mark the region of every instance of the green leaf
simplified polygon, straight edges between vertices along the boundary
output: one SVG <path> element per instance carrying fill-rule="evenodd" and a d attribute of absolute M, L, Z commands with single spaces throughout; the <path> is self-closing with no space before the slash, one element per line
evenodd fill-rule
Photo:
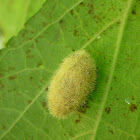
<path fill-rule="evenodd" d="M 19 33 L 17 37 L 12 38 L 7 45 L 8 47 L 0 51 L 0 140 L 14 139 L 17 140 L 57 140 L 128 140 L 136 140 L 140 139 L 140 61 L 140 36 L 140 2 L 137 0 L 124 0 L 114 1 L 110 0 L 106 1 L 94 1 L 88 0 L 86 1 L 78 0 L 63 1 L 55 0 L 56 1 L 48 0 L 43 6 L 38 13 L 33 16 L 27 23 L 24 29 Z M 96 61 L 98 72 L 98 76 L 96 89 L 89 97 L 87 108 L 68 117 L 68 119 L 60 120 L 53 118 L 49 113 L 46 106 L 46 99 L 47 89 L 49 82 L 62 60 L 71 53 L 80 49 L 86 49 Z"/>
<path fill-rule="evenodd" d="M 37 12 L 45 1 L 46 0 L 38 0 L 40 1 L 34 0 L 4 0 L 0 0 L 0 32 L 2 29 L 3 34 L 2 34 L 4 38 L 6 43 L 11 37 L 15 35 L 23 28 L 25 23 L 33 14 Z M 0 39 L 1 40 L 1 37 Z M 1 45 L 1 42 L 0 43 Z M 1 46 L 0 47 L 1 49 Z"/>

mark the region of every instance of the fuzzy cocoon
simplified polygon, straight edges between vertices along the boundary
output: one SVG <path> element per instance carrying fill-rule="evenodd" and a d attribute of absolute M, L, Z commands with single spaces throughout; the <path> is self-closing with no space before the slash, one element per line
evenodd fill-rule
<path fill-rule="evenodd" d="M 95 63 L 93 59 L 86 51 L 82 50 L 83 51 L 78 51 L 73 53 L 64 59 L 63 63 L 60 66 L 56 73 L 52 78 L 49 88 L 47 96 L 48 102 L 48 107 L 50 112 L 54 117 L 59 118 L 65 118 L 70 114 L 73 112 L 77 111 L 82 104 L 87 100 L 89 94 L 93 91 L 95 87 L 95 83 L 97 76 Z"/>

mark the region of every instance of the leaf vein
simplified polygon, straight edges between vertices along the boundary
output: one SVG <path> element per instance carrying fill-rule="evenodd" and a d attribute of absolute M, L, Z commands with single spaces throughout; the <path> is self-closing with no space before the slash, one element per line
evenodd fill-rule
<path fill-rule="evenodd" d="M 66 15 L 73 9 L 80 4 L 83 0 L 81 0 L 79 1 L 72 6 L 72 7 L 67 10 L 55 21 L 49 24 L 35 36 L 32 40 L 28 41 L 25 43 L 16 48 L 11 48 L 8 50 L 15 50 L 24 46 L 28 44 L 32 41 L 34 40 L 39 36 L 51 26 L 57 23 Z"/>
<path fill-rule="evenodd" d="M 32 105 L 40 96 L 46 88 L 46 87 L 48 83 L 48 81 L 47 81 L 41 90 L 35 97 L 32 101 L 24 110 L 16 119 L 12 124 L 7 130 L 8 131 L 4 131 L 6 132 L 4 133 L 0 136 L 0 140 L 1 139 L 13 129 L 14 127 L 24 115 L 27 111 Z"/>
<path fill-rule="evenodd" d="M 113 77 L 114 72 L 116 67 L 117 60 L 120 48 L 122 39 L 123 37 L 124 30 L 125 28 L 126 22 L 130 8 L 133 0 L 129 0 L 128 2 L 128 6 L 127 6 L 122 18 L 122 22 L 120 26 L 120 29 L 118 34 L 118 38 L 116 42 L 116 47 L 114 53 L 112 64 L 110 71 L 108 82 L 106 87 L 104 95 L 102 100 L 101 103 L 99 111 L 99 116 L 97 118 L 97 122 L 96 120 L 95 126 L 93 130 L 94 135 L 91 136 L 91 140 L 94 140 L 96 137 L 97 132 L 101 119 L 103 112 L 104 107 L 107 99 L 107 97 L 109 93 L 109 91 Z"/>

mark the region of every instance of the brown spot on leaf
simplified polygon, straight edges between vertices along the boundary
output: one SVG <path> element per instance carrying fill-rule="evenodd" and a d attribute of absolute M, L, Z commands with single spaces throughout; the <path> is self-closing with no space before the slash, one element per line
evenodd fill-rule
<path fill-rule="evenodd" d="M 44 64 L 42 62 L 38 62 L 37 67 L 39 67 Z"/>
<path fill-rule="evenodd" d="M 74 36 L 78 36 L 78 30 L 74 30 Z"/>
<path fill-rule="evenodd" d="M 32 55 L 27 55 L 26 57 L 31 59 L 35 56 Z"/>
<path fill-rule="evenodd" d="M 131 68 L 134 69 L 135 68 L 135 64 L 132 64 Z"/>
<path fill-rule="evenodd" d="M 110 77 L 107 77 L 106 82 L 107 84 L 108 82 L 108 78 Z"/>
<path fill-rule="evenodd" d="M 28 103 L 31 104 L 32 102 L 32 100 L 28 100 Z"/>
<path fill-rule="evenodd" d="M 18 77 L 15 75 L 11 76 L 10 75 L 9 80 L 14 80 Z"/>
<path fill-rule="evenodd" d="M 64 22 L 62 19 L 58 22 L 61 24 Z"/>
<path fill-rule="evenodd" d="M 113 130 L 109 130 L 109 131 L 112 135 L 114 133 Z"/>
<path fill-rule="evenodd" d="M 5 130 L 6 128 L 5 124 L 4 126 L 3 124 L 2 129 Z"/>
<path fill-rule="evenodd" d="M 126 117 L 126 113 L 124 113 L 123 116 Z"/>
<path fill-rule="evenodd" d="M 130 107 L 130 111 L 133 112 L 136 110 L 137 110 L 137 106 L 135 104 L 131 104 Z"/>
<path fill-rule="evenodd" d="M 24 34 L 23 32 L 21 36 L 24 38 L 25 34 L 25 31 Z"/>
<path fill-rule="evenodd" d="M 48 87 L 44 90 L 48 91 Z"/>
<path fill-rule="evenodd" d="M 47 101 L 42 101 L 42 105 L 45 109 L 47 104 L 46 102 Z"/>
<path fill-rule="evenodd" d="M 44 79 L 41 79 L 40 82 L 42 85 L 44 83 Z"/>
<path fill-rule="evenodd" d="M 36 32 L 32 31 L 30 32 L 33 34 Z"/>
<path fill-rule="evenodd" d="M 94 10 L 93 5 L 94 4 L 90 3 L 88 4 L 89 8 L 88 14 L 92 16 L 93 17 Z"/>
<path fill-rule="evenodd" d="M 29 30 L 25 29 L 21 36 L 24 37 L 27 32 L 28 34 L 28 31 Z"/>
<path fill-rule="evenodd" d="M 91 14 L 91 9 L 87 12 L 90 14 Z"/>
<path fill-rule="evenodd" d="M 30 76 L 30 80 L 34 79 L 32 78 L 34 77 Z"/>
<path fill-rule="evenodd" d="M 43 27 L 46 27 L 48 24 L 48 22 L 44 22 L 42 23 Z"/>
<path fill-rule="evenodd" d="M 98 21 L 96 22 L 97 24 L 99 20 L 100 23 L 101 19 L 100 16 L 96 15 L 92 17 L 98 20 Z"/>
<path fill-rule="evenodd" d="M 39 38 L 44 38 L 45 36 L 44 35 L 40 35 Z"/>
<path fill-rule="evenodd" d="M 35 39 L 35 42 L 38 43 L 38 41 L 39 40 Z"/>
<path fill-rule="evenodd" d="M 78 115 L 78 119 L 75 120 L 75 124 L 79 123 L 81 119 L 81 115 L 79 113 Z"/>
<path fill-rule="evenodd" d="M 0 77 L 1 79 L 4 75 L 0 73 Z"/>
<path fill-rule="evenodd" d="M 21 96 L 22 94 L 18 92 L 16 95 Z"/>
<path fill-rule="evenodd" d="M 85 26 L 86 27 L 89 25 L 86 23 Z"/>
<path fill-rule="evenodd" d="M 132 96 L 132 100 L 134 100 L 134 96 Z"/>
<path fill-rule="evenodd" d="M 32 38 L 30 37 L 27 39 L 32 40 Z"/>
<path fill-rule="evenodd" d="M 30 54 L 31 52 L 32 51 L 28 49 L 26 52 L 26 54 Z"/>
<path fill-rule="evenodd" d="M 85 5 L 83 1 L 82 3 L 81 1 L 80 6 L 84 6 Z"/>
<path fill-rule="evenodd" d="M 108 108 L 105 108 L 105 112 L 108 114 L 109 114 L 111 110 L 110 107 L 106 107 Z"/>
<path fill-rule="evenodd" d="M 118 21 L 117 24 L 120 24 L 121 22 L 122 21 Z"/>
<path fill-rule="evenodd" d="M 116 77 L 114 75 L 114 79 L 116 82 Z"/>
<path fill-rule="evenodd" d="M 113 89 L 111 86 L 111 91 Z"/>
<path fill-rule="evenodd" d="M 69 48 L 68 44 L 67 46 L 66 44 L 66 48 Z"/>
<path fill-rule="evenodd" d="M 10 70 L 14 70 L 15 68 L 16 67 L 11 67 L 13 66 L 7 68 Z"/>
<path fill-rule="evenodd" d="M 75 121 L 76 124 L 80 122 L 80 120 L 78 119 L 76 120 Z"/>
<path fill-rule="evenodd" d="M 136 13 L 134 9 L 133 9 L 131 13 L 135 15 Z"/>
<path fill-rule="evenodd" d="M 74 15 L 74 13 L 72 9 L 70 12 L 71 15 Z"/>

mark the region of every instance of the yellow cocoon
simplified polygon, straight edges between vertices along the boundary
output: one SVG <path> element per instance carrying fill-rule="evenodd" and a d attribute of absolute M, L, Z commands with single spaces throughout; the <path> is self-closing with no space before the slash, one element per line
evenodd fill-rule
<path fill-rule="evenodd" d="M 86 101 L 89 94 L 94 88 L 97 75 L 96 72 L 96 66 L 94 61 L 90 56 L 88 53 L 83 50 L 82 51 L 78 51 L 65 58 L 63 62 L 60 66 L 56 73 L 53 77 L 49 87 L 49 91 L 47 95 L 48 101 L 48 107 L 50 112 L 54 117 L 59 118 L 64 118 L 71 113 L 79 109 L 80 105 L 81 105 Z"/>

